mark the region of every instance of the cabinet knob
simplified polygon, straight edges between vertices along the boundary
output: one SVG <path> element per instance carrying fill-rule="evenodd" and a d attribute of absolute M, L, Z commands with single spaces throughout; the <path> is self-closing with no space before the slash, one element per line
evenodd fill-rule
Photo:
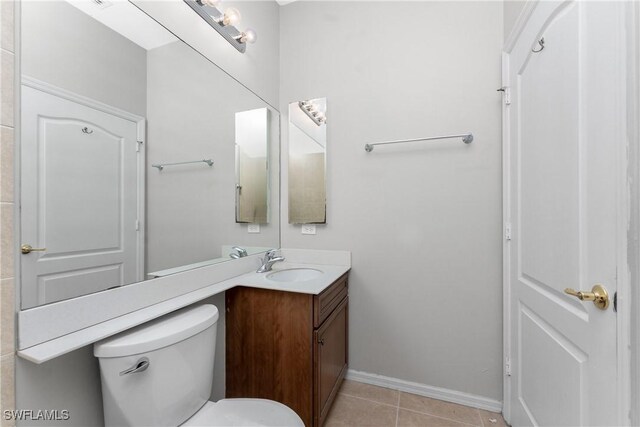
<path fill-rule="evenodd" d="M 318 342 L 320 345 L 324 345 L 324 339 L 322 338 L 323 339 L 319 339 Z"/>

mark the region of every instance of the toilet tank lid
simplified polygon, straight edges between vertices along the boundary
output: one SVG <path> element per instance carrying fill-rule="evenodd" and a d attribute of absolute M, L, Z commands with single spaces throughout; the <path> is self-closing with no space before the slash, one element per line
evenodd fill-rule
<path fill-rule="evenodd" d="M 217 322 L 219 315 L 218 310 L 214 305 L 206 304 L 195 307 L 185 308 L 146 323 L 101 341 L 94 344 L 94 356 L 101 358 L 119 357 L 139 354 L 159 349 L 187 339 L 203 331 Z"/>

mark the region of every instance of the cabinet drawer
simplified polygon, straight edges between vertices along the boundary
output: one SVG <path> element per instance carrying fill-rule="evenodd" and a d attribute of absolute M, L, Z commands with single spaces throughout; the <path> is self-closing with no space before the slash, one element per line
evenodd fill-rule
<path fill-rule="evenodd" d="M 319 327 L 348 294 L 348 272 L 347 272 L 321 293 L 314 297 L 314 326 L 315 328 Z"/>

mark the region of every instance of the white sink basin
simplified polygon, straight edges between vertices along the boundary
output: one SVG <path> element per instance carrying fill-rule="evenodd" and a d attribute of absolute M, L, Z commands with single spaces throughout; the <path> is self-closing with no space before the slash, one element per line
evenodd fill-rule
<path fill-rule="evenodd" d="M 319 277 L 324 273 L 320 270 L 309 268 L 292 268 L 290 269 L 286 269 L 273 272 L 267 275 L 266 278 L 274 281 L 281 282 L 301 282 L 311 280 Z"/>

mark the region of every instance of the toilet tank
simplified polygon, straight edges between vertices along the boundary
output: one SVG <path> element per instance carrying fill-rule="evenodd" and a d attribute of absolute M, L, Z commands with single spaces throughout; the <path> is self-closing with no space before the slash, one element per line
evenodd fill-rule
<path fill-rule="evenodd" d="M 217 308 L 212 305 L 201 305 L 194 308 L 183 309 L 94 344 L 94 354 L 99 360 L 101 375 L 105 426 L 178 426 L 198 411 L 209 399 L 212 387 L 216 334 L 216 325 L 219 315 Z M 137 372 L 125 372 L 139 366 Z"/>

